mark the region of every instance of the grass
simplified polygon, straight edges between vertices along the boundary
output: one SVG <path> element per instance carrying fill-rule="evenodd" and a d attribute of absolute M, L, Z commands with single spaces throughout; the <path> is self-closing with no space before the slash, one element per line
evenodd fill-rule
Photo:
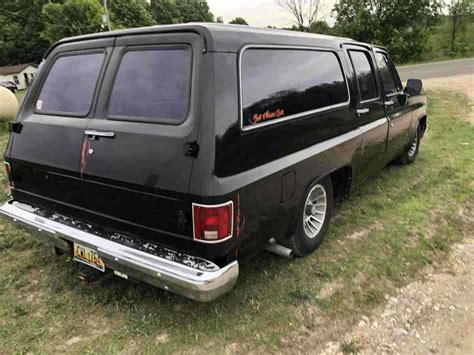
<path fill-rule="evenodd" d="M 18 100 L 19 103 L 21 104 L 27 91 L 28 90 L 20 90 L 22 91 L 17 91 L 15 95 Z"/>
<path fill-rule="evenodd" d="M 234 290 L 211 304 L 199 304 L 145 285 L 137 285 L 115 277 L 105 277 L 97 285 L 85 286 L 77 282 L 77 273 L 72 262 L 64 258 L 56 258 L 50 249 L 6 222 L 0 223 L 0 353 L 21 352 L 160 352 L 187 351 L 221 353 L 225 350 L 267 352 L 298 351 L 311 338 L 310 350 L 322 342 L 336 339 L 339 333 L 384 300 L 384 295 L 419 276 L 419 270 L 426 266 L 435 266 L 446 256 L 450 245 L 471 231 L 474 226 L 457 211 L 463 206 L 465 213 L 472 213 L 474 206 L 474 126 L 459 119 L 468 113 L 469 105 L 466 96 L 455 92 L 429 91 L 429 134 L 422 143 L 418 162 L 408 167 L 389 166 L 357 190 L 350 200 L 337 207 L 328 238 L 319 250 L 308 257 L 290 261 L 265 253 L 242 265 L 240 278 Z M 359 350 L 357 343 L 343 343 L 340 351 L 353 353 Z M 0 139 L 2 147 L 6 144 L 7 137 L 4 133 Z M 0 192 L 2 200 L 7 197 L 5 188 Z M 0 181 L 6 186 L 6 180 L 3 174 Z"/>

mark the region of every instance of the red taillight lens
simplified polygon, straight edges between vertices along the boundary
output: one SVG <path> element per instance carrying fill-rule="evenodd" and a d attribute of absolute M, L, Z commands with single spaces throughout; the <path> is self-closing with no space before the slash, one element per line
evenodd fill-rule
<path fill-rule="evenodd" d="M 233 220 L 233 203 L 231 201 L 224 204 L 212 206 L 213 205 L 203 205 L 193 204 L 193 214 L 194 236 L 194 240 L 209 241 L 221 241 L 232 236 Z"/>

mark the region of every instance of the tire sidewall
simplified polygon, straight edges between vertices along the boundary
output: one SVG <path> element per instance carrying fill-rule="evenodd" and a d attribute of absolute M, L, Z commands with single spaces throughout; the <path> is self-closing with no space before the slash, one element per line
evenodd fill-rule
<path fill-rule="evenodd" d="M 411 144 L 410 145 L 405 154 L 406 154 L 406 159 L 408 164 L 409 164 L 413 163 L 416 159 L 418 155 L 420 144 L 420 127 L 418 123 L 415 133 L 415 134 L 417 138 L 417 142 L 416 149 L 413 155 L 409 156 L 409 151 Z"/>
<path fill-rule="evenodd" d="M 300 206 L 298 212 L 298 221 L 295 235 L 293 239 L 293 248 L 295 253 L 299 256 L 303 256 L 308 254 L 315 250 L 323 241 L 329 227 L 330 221 L 332 215 L 334 203 L 332 182 L 328 176 L 319 180 L 312 182 L 307 188 L 300 203 Z M 327 202 L 326 212 L 322 226 L 317 236 L 310 238 L 305 234 L 303 222 L 305 206 L 308 195 L 314 186 L 319 184 L 325 189 Z"/>
<path fill-rule="evenodd" d="M 418 122 L 415 133 L 417 137 L 417 144 L 416 149 L 413 155 L 409 156 L 409 152 L 411 145 L 412 140 L 411 139 L 410 143 L 401 156 L 394 160 L 394 162 L 400 165 L 405 165 L 412 164 L 417 158 L 419 151 L 421 141 L 420 126 L 419 122 Z M 414 136 L 413 139 L 415 138 Z"/>

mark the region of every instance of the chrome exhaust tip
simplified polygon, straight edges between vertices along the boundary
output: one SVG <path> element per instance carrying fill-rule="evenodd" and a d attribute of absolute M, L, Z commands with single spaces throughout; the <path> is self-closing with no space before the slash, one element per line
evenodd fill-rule
<path fill-rule="evenodd" d="M 266 248 L 266 250 L 277 255 L 284 257 L 288 259 L 293 259 L 294 255 L 293 250 L 284 246 L 277 244 L 276 240 L 272 237 L 268 242 Z"/>

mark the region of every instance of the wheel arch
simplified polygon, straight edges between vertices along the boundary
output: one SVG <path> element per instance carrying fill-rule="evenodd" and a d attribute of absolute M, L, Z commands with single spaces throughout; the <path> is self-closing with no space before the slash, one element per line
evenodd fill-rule
<path fill-rule="evenodd" d="M 341 201 L 346 200 L 349 196 L 352 189 L 353 175 L 353 170 L 351 166 L 347 165 L 334 170 L 329 175 L 333 186 L 334 198 L 337 201 Z"/>
<path fill-rule="evenodd" d="M 427 115 L 422 115 L 418 120 L 418 124 L 420 128 L 420 137 L 421 139 L 426 132 L 428 127 L 427 120 Z"/>

